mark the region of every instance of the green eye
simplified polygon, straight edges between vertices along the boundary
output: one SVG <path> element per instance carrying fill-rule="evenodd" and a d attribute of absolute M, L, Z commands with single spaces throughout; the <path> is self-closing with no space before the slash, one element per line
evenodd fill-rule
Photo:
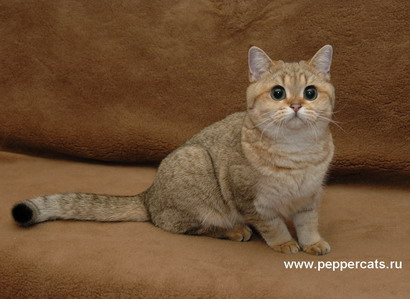
<path fill-rule="evenodd" d="M 271 91 L 271 96 L 275 101 L 279 101 L 284 99 L 286 98 L 286 94 L 285 90 L 282 86 L 276 85 Z"/>
<path fill-rule="evenodd" d="M 316 99 L 318 94 L 317 89 L 313 86 L 309 86 L 305 88 L 304 93 L 304 98 L 307 100 L 312 101 Z"/>

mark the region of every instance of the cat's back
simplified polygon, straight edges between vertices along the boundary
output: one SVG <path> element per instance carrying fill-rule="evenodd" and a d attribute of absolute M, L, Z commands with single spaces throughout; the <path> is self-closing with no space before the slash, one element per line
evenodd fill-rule
<path fill-rule="evenodd" d="M 204 147 L 208 150 L 212 151 L 216 151 L 228 149 L 235 150 L 240 148 L 241 136 L 241 130 L 244 120 L 246 112 L 238 112 L 232 114 L 221 120 L 208 126 L 195 135 L 184 144 L 186 146 L 191 146 L 196 145 Z"/>

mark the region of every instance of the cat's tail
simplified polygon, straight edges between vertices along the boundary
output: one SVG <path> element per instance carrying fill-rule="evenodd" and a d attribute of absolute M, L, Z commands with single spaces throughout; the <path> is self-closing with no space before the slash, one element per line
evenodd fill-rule
<path fill-rule="evenodd" d="M 15 221 L 24 226 L 28 226 L 49 220 L 55 220 L 59 219 L 66 220 L 114 221 L 148 221 L 150 217 L 144 205 L 144 193 L 133 196 L 121 196 L 101 195 L 85 193 L 65 193 L 61 194 L 48 195 L 25 200 L 18 203 L 12 208 L 12 214 Z"/>

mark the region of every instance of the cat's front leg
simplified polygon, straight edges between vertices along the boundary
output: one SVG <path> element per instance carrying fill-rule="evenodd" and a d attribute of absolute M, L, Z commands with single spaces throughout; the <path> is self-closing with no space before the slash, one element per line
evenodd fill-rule
<path fill-rule="evenodd" d="M 314 255 L 322 255 L 326 254 L 330 252 L 330 245 L 324 240 L 323 240 L 318 231 L 318 217 L 317 206 L 316 204 L 312 204 L 296 213 L 293 219 L 298 238 L 298 241 L 304 252 Z"/>
<path fill-rule="evenodd" d="M 255 215 L 247 221 L 259 232 L 268 245 L 273 249 L 278 252 L 287 253 L 297 253 L 300 249 L 298 244 L 292 237 L 283 219 L 279 216 L 272 218 L 268 220 L 259 215 Z"/>

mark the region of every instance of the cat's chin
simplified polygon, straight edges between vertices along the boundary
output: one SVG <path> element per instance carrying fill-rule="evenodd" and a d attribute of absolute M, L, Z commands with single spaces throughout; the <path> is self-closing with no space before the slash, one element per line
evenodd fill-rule
<path fill-rule="evenodd" d="M 296 116 L 294 116 L 286 122 L 286 126 L 287 128 L 295 130 L 304 128 L 306 127 L 306 123 L 300 118 Z"/>

